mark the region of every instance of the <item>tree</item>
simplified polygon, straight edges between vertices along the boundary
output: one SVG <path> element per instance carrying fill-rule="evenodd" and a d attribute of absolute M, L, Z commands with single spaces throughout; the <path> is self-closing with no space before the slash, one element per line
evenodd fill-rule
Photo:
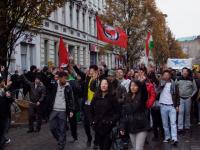
<path fill-rule="evenodd" d="M 137 64 L 143 54 L 144 48 L 145 39 L 148 31 L 150 29 L 150 25 L 148 21 L 148 19 L 150 16 L 147 9 L 146 4 L 146 0 L 107 0 L 107 3 L 106 14 L 102 17 L 104 21 L 111 25 L 118 26 L 122 28 L 126 31 L 128 38 L 127 59 L 127 67 L 131 67 Z"/>
<path fill-rule="evenodd" d="M 187 56 L 183 51 L 180 45 L 180 43 L 178 43 L 174 37 L 170 29 L 168 29 L 167 36 L 167 41 L 169 46 L 170 58 L 186 58 Z"/>
<path fill-rule="evenodd" d="M 0 64 L 9 67 L 11 55 L 12 55 L 15 45 L 17 41 L 24 33 L 24 31 L 29 31 L 33 32 L 37 30 L 38 30 L 38 28 L 42 23 L 43 19 L 48 17 L 51 13 L 59 7 L 61 7 L 65 2 L 65 0 L 1 0 L 0 3 Z"/>

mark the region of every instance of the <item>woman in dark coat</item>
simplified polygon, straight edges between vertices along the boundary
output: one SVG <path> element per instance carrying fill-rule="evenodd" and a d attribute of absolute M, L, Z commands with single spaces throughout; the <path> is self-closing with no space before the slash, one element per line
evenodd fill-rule
<path fill-rule="evenodd" d="M 134 80 L 135 81 L 131 81 L 129 92 L 127 95 L 126 101 L 124 105 L 123 106 L 122 113 L 122 117 L 120 122 L 121 128 L 121 129 L 120 133 L 123 135 L 126 133 L 124 132 L 128 132 L 133 148 L 133 150 L 142 150 L 144 149 L 144 145 L 147 134 L 147 130 L 149 129 L 150 125 L 147 113 L 146 104 L 147 98 L 148 100 L 148 95 L 145 83 L 144 81 Z"/>
<path fill-rule="evenodd" d="M 112 129 L 115 125 L 118 120 L 119 120 L 120 114 L 120 107 L 119 102 L 118 102 L 116 97 L 111 94 L 108 81 L 107 79 L 103 79 L 100 83 L 100 86 L 94 97 L 94 98 L 91 104 L 91 117 L 92 125 L 96 134 L 98 143 L 100 147 L 100 150 L 110 150 L 111 144 L 112 142 L 110 138 L 110 134 Z"/>

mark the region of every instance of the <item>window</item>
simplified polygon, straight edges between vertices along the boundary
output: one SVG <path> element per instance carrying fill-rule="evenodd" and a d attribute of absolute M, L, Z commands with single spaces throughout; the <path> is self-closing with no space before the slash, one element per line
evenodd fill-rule
<path fill-rule="evenodd" d="M 55 66 L 58 66 L 58 55 L 57 42 L 54 42 L 54 62 Z"/>
<path fill-rule="evenodd" d="M 55 10 L 54 13 L 54 21 L 57 22 L 58 22 L 58 10 Z"/>
<path fill-rule="evenodd" d="M 85 68 L 86 66 L 86 52 L 87 54 L 86 49 L 84 46 L 83 51 L 83 64 Z"/>
<path fill-rule="evenodd" d="M 85 31 L 85 13 L 82 13 L 83 25 L 83 31 Z"/>
<path fill-rule="evenodd" d="M 55 25 L 55 29 L 58 30 L 59 29 L 58 25 Z"/>
<path fill-rule="evenodd" d="M 70 6 L 70 26 L 73 27 L 73 8 L 74 7 Z"/>
<path fill-rule="evenodd" d="M 33 65 L 35 65 L 36 61 L 35 59 L 36 57 L 35 50 L 35 46 L 31 44 L 29 47 L 30 53 L 30 66 Z"/>
<path fill-rule="evenodd" d="M 77 47 L 77 63 L 80 64 L 80 47 Z"/>
<path fill-rule="evenodd" d="M 66 25 L 66 18 L 65 5 L 62 7 L 62 20 L 64 25 Z"/>
<path fill-rule="evenodd" d="M 89 20 L 89 34 L 93 33 L 92 32 L 92 28 L 91 30 L 92 24 L 92 20 L 90 15 Z"/>
<path fill-rule="evenodd" d="M 79 10 L 77 8 L 76 12 L 77 16 L 76 15 L 77 18 L 77 22 L 76 20 L 77 24 L 77 29 L 79 29 Z"/>
<path fill-rule="evenodd" d="M 44 40 L 44 64 L 47 65 L 48 63 L 48 40 Z"/>
<path fill-rule="evenodd" d="M 94 19 L 94 34 L 96 37 L 96 31 L 97 33 L 96 28 L 96 19 Z"/>
<path fill-rule="evenodd" d="M 95 52 L 90 52 L 90 65 L 97 64 L 97 53 Z"/>
<path fill-rule="evenodd" d="M 49 22 L 46 22 L 45 20 L 45 27 L 49 27 Z"/>
<path fill-rule="evenodd" d="M 21 43 L 21 66 L 22 70 L 27 70 L 28 66 L 27 65 L 27 48 L 28 48 L 27 44 L 23 43 Z"/>

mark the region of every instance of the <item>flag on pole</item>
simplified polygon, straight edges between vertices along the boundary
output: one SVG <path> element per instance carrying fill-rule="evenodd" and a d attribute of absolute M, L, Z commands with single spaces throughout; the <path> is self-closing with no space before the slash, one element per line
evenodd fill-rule
<path fill-rule="evenodd" d="M 61 36 L 60 38 L 59 47 L 59 53 L 58 51 L 59 59 L 59 67 L 61 67 L 63 65 L 67 65 L 69 61 L 69 59 L 68 48 L 66 48 L 63 40 Z"/>
<path fill-rule="evenodd" d="M 122 29 L 118 27 L 114 27 L 107 25 L 103 25 L 100 20 L 98 16 L 96 16 L 97 28 L 97 39 L 107 43 L 111 43 L 110 44 L 118 46 L 122 48 L 127 48 L 127 44 L 128 40 L 126 33 Z"/>
<path fill-rule="evenodd" d="M 149 55 L 149 50 L 152 50 L 154 48 L 154 44 L 152 36 L 150 32 L 149 31 L 147 36 L 146 43 L 146 55 L 148 59 Z"/>

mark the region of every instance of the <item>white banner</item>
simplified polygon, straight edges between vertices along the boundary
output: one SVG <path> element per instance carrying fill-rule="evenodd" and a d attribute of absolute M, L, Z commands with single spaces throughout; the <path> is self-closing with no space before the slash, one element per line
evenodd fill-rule
<path fill-rule="evenodd" d="M 175 69 L 179 69 L 180 70 L 184 68 L 185 67 L 190 68 L 188 69 L 192 69 L 192 58 L 186 59 L 171 59 L 169 58 L 167 62 L 167 67 L 169 67 Z"/>

